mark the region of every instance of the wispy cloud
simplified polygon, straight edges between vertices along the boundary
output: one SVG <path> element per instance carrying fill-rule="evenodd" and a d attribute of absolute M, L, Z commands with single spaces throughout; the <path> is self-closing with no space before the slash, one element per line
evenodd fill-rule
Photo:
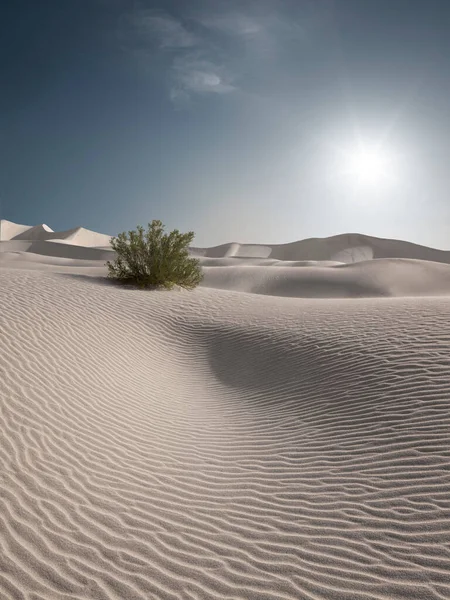
<path fill-rule="evenodd" d="M 159 50 L 168 62 L 168 73 L 169 95 L 174 104 L 186 104 L 194 95 L 209 94 L 222 94 L 231 92 L 236 88 L 231 84 L 232 77 L 230 73 L 217 58 L 209 40 L 203 35 L 196 33 L 184 23 L 168 14 L 149 10 L 137 10 L 123 16 L 122 25 L 122 37 L 126 40 L 128 48 L 132 48 L 133 52 L 141 61 L 146 51 L 154 53 L 155 48 Z M 196 23 L 190 22 L 194 27 Z"/>
<path fill-rule="evenodd" d="M 229 35 L 248 36 L 253 36 L 263 32 L 263 24 L 253 17 L 242 13 L 232 12 L 231 13 L 202 16 L 198 20 L 206 27 Z"/>
<path fill-rule="evenodd" d="M 139 9 L 125 15 L 122 23 L 126 38 L 134 53 L 141 61 L 147 59 L 149 64 L 166 65 L 169 98 L 176 104 L 182 105 L 199 95 L 225 94 L 238 90 L 251 90 L 251 86 L 258 88 L 258 79 L 267 87 L 268 76 L 280 81 L 278 64 L 283 64 L 288 47 L 292 55 L 293 44 L 302 43 L 311 33 L 315 12 L 309 14 L 304 10 L 300 20 L 280 11 L 278 4 L 274 2 L 273 9 L 262 12 L 258 4 L 253 4 L 245 11 L 221 4 L 222 10 L 213 7 L 201 13 L 183 13 L 183 17 L 175 17 L 165 12 L 143 9 Z"/>
<path fill-rule="evenodd" d="M 171 72 L 172 83 L 170 94 L 171 99 L 177 104 L 184 103 L 190 99 L 193 94 L 222 94 L 231 92 L 236 89 L 231 83 L 231 77 L 224 68 L 208 60 L 201 58 L 201 54 L 186 54 L 175 59 L 172 65 Z"/>
<path fill-rule="evenodd" d="M 127 38 L 129 42 L 141 44 L 156 45 L 161 49 L 180 49 L 194 47 L 199 42 L 193 34 L 184 27 L 182 23 L 167 14 L 148 9 L 140 9 L 123 15 L 121 25 L 122 34 Z"/>

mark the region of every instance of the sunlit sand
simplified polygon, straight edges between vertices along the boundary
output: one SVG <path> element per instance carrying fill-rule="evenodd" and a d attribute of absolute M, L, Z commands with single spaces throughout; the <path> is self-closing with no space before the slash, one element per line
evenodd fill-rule
<path fill-rule="evenodd" d="M 450 598 L 450 252 L 355 234 L 276 245 L 231 243 L 211 248 L 191 248 L 192 255 L 200 257 L 205 274 L 203 285 L 193 291 L 143 291 L 118 286 L 106 279 L 105 261 L 113 257 L 108 236 L 81 228 L 56 233 L 44 224 L 31 228 L 1 220 L 0 227 L 0 546 L 0 599 L 77 600 L 220 599 L 284 600 L 441 599 Z"/>

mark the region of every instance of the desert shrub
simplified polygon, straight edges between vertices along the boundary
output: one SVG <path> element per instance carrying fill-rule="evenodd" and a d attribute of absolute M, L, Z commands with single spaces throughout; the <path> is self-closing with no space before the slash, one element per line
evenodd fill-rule
<path fill-rule="evenodd" d="M 153 220 L 148 226 L 148 230 L 144 234 L 144 227 L 138 226 L 136 231 L 123 232 L 112 238 L 111 244 L 117 255 L 115 262 L 107 261 L 108 277 L 124 284 L 133 284 L 143 288 L 154 287 L 163 287 L 169 289 L 176 285 L 189 289 L 196 287 L 201 281 L 203 277 L 199 260 L 189 257 L 188 248 L 194 238 L 194 232 L 182 233 L 175 229 L 170 234 L 164 233 L 164 227 L 161 221 Z"/>

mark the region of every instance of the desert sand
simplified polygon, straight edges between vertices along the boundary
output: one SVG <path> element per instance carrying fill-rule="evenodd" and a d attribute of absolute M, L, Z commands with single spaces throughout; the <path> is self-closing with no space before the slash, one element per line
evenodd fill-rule
<path fill-rule="evenodd" d="M 200 257 L 206 276 L 201 287 L 193 291 L 145 291 L 120 287 L 106 280 L 105 261 L 113 257 L 108 236 L 81 228 L 56 233 L 45 225 L 33 227 L 0 221 L 0 598 L 7 600 L 226 600 L 444 600 L 450 597 L 450 252 L 355 234 L 277 245 L 231 243 L 211 248 L 191 248 L 192 255 Z"/>

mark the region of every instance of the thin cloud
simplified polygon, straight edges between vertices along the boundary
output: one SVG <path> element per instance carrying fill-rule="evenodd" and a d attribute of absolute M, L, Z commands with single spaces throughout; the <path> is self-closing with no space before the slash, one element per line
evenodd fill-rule
<path fill-rule="evenodd" d="M 122 32 L 129 41 L 140 45 L 145 44 L 151 45 L 155 44 L 161 49 L 177 49 L 190 48 L 196 45 L 198 42 L 192 32 L 186 29 L 181 22 L 167 14 L 144 9 L 140 9 L 124 15 L 122 22 Z"/>
<path fill-rule="evenodd" d="M 218 32 L 225 35 L 251 42 L 251 46 L 257 51 L 261 48 L 261 44 L 267 43 L 274 47 L 288 41 L 295 39 L 300 40 L 304 39 L 308 23 L 308 18 L 304 16 L 301 24 L 277 12 L 271 12 L 265 15 L 257 14 L 252 15 L 239 12 L 229 12 L 225 13 L 204 15 L 199 17 L 198 21 L 204 27 L 212 32 Z"/>
<path fill-rule="evenodd" d="M 172 68 L 172 81 L 171 96 L 172 100 L 185 102 L 194 94 L 224 94 L 234 91 L 235 87 L 231 83 L 231 78 L 224 68 L 208 60 L 203 59 L 196 55 L 185 55 L 176 58 L 173 63 Z"/>
<path fill-rule="evenodd" d="M 268 64 L 273 68 L 278 62 L 282 62 L 287 44 L 302 42 L 311 26 L 311 14 L 302 14 L 301 26 L 298 19 L 288 19 L 286 15 L 275 10 L 262 14 L 255 4 L 251 10 L 245 11 L 232 9 L 218 12 L 212 9 L 199 14 L 190 13 L 188 18 L 178 19 L 165 12 L 142 9 L 136 10 L 124 16 L 124 29 L 128 38 L 128 43 L 137 59 L 145 64 L 158 63 L 166 67 L 169 97 L 175 105 L 184 105 L 197 95 L 227 94 L 239 89 L 258 89 L 258 80 L 266 81 Z"/>
<path fill-rule="evenodd" d="M 263 29 L 263 25 L 254 18 L 240 13 L 230 13 L 228 14 L 204 16 L 199 19 L 200 23 L 209 29 L 215 30 L 229 35 L 248 36 L 253 36 L 261 33 Z"/>
<path fill-rule="evenodd" d="M 169 14 L 150 10 L 137 10 L 124 16 L 122 22 L 122 35 L 127 41 L 126 45 L 141 62 L 148 55 L 150 60 L 151 49 L 158 49 L 162 57 L 167 56 L 168 66 L 169 97 L 175 104 L 180 105 L 186 104 L 194 95 L 215 94 L 223 94 L 231 92 L 236 88 L 231 83 L 232 77 L 229 71 L 217 60 L 217 49 L 211 43 L 210 37 L 197 35 L 182 22 L 176 19 Z"/>

